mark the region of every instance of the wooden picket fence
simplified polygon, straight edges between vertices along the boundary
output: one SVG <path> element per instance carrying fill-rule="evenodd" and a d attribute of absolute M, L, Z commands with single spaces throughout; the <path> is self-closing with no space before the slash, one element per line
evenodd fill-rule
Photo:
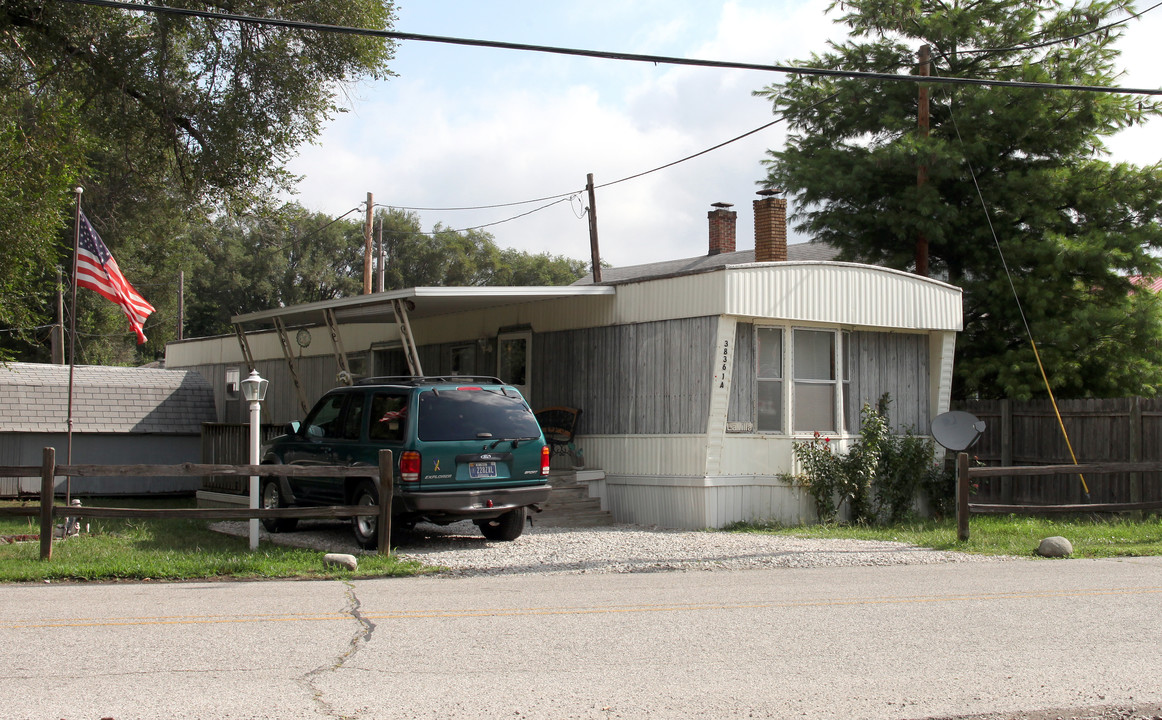
<path fill-rule="evenodd" d="M 391 498 L 393 489 L 393 459 L 391 450 L 380 450 L 378 466 L 221 465 L 184 463 L 179 465 L 56 465 L 54 447 L 45 447 L 41 466 L 0 466 L 0 477 L 41 477 L 40 506 L 0 508 L 0 516 L 40 516 L 40 558 L 51 561 L 54 518 L 71 516 L 150 519 L 173 518 L 218 520 L 227 519 L 299 518 L 348 518 L 358 516 L 378 516 L 377 532 L 379 552 L 389 552 L 391 527 L 391 501 L 383 502 L 382 498 Z M 376 506 L 330 506 L 265 509 L 241 508 L 108 508 L 86 507 L 80 509 L 54 505 L 55 478 L 61 477 L 157 476 L 164 477 L 202 476 L 270 476 L 379 477 L 381 503 Z"/>
<path fill-rule="evenodd" d="M 1162 471 L 1162 462 L 1112 462 L 1075 465 L 1008 466 L 1004 467 L 970 466 L 969 454 L 962 452 L 957 455 L 956 487 L 957 493 L 957 519 L 958 539 L 964 541 L 969 539 L 969 514 L 974 513 L 1029 514 L 1036 513 L 1088 513 L 1141 511 L 1162 509 L 1162 500 L 1123 502 L 1102 502 L 1055 504 L 1029 504 L 969 503 L 971 488 L 975 481 L 983 478 L 1044 476 L 1051 475 L 1078 476 L 1104 475 L 1122 473 L 1132 476 Z"/>

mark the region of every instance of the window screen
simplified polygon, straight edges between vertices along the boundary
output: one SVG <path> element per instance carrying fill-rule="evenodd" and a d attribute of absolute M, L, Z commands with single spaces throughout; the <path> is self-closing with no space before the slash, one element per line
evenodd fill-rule
<path fill-rule="evenodd" d="M 794 415 L 793 428 L 794 432 L 835 432 L 839 428 L 836 419 L 836 335 L 834 331 L 793 330 L 794 375 L 793 398 Z"/>
<path fill-rule="evenodd" d="M 760 327 L 757 330 L 757 360 L 758 364 L 756 380 L 757 389 L 756 408 L 757 431 L 778 432 L 783 430 L 783 333 L 781 329 Z"/>

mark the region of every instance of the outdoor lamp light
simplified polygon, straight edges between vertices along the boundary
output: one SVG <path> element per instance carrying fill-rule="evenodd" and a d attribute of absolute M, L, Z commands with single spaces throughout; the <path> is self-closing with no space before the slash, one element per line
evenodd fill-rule
<path fill-rule="evenodd" d="M 252 370 L 247 379 L 240 382 L 243 395 L 245 400 L 251 402 L 261 402 L 264 400 L 269 381 L 261 377 L 257 370 Z"/>
<path fill-rule="evenodd" d="M 264 399 L 269 381 L 262 378 L 256 370 L 252 370 L 247 378 L 240 383 L 244 398 L 249 402 L 250 438 L 250 465 L 256 465 L 260 464 L 260 437 L 261 403 Z M 250 477 L 249 490 L 249 504 L 251 509 L 259 509 L 259 479 L 256 475 Z M 259 536 L 259 522 L 257 518 L 251 518 L 249 522 L 249 537 L 251 550 L 257 549 Z"/>

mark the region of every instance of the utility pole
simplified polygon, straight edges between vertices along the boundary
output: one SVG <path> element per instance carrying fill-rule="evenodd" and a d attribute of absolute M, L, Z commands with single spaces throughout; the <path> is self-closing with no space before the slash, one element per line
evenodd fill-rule
<path fill-rule="evenodd" d="M 593 281 L 597 283 L 601 283 L 601 268 L 598 238 L 594 181 L 593 173 L 587 174 L 588 216 L 590 237 Z"/>
<path fill-rule="evenodd" d="M 384 292 L 385 276 L 385 260 L 386 256 L 385 249 L 383 242 L 383 218 L 378 222 L 377 241 L 378 248 L 377 267 L 377 292 Z"/>
<path fill-rule="evenodd" d="M 930 119 L 929 112 L 929 88 L 923 84 L 918 84 L 918 127 L 921 140 L 928 139 Z M 916 274 L 927 277 L 929 273 L 929 255 L 928 240 L 924 230 L 918 231 L 915 253 Z M 925 77 L 930 76 L 930 46 L 926 44 L 921 46 L 918 54 L 919 62 L 919 75 Z M 917 168 L 917 188 L 923 188 L 928 180 L 928 168 L 927 161 L 923 160 Z"/>
<path fill-rule="evenodd" d="M 373 256 L 372 243 L 373 205 L 373 194 L 368 191 L 366 203 L 366 216 L 364 232 L 365 247 L 364 260 L 363 285 L 363 294 L 371 294 L 372 290 L 372 260 Z"/>

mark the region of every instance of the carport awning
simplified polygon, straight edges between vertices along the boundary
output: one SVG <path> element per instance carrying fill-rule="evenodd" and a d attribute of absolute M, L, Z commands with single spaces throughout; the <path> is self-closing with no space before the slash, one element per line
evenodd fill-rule
<path fill-rule="evenodd" d="M 325 311 L 332 311 L 337 323 L 396 323 L 392 301 L 402 300 L 406 303 L 408 316 L 415 319 L 473 310 L 481 310 L 557 298 L 616 295 L 616 288 L 611 286 L 531 286 L 524 287 L 423 287 L 370 294 L 242 314 L 233 317 L 231 321 L 236 325 L 253 327 L 271 325 L 279 318 L 286 326 L 322 325 Z"/>

